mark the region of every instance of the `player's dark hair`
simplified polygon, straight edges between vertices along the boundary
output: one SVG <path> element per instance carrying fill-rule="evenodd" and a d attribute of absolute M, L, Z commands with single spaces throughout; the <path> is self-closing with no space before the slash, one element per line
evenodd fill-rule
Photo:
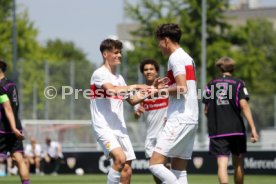
<path fill-rule="evenodd" d="M 141 61 L 140 66 L 140 71 L 143 75 L 144 70 L 144 66 L 148 64 L 150 64 L 154 66 L 156 71 L 159 72 L 159 66 L 157 62 L 158 61 L 156 61 L 153 59 L 145 59 Z"/>
<path fill-rule="evenodd" d="M 163 24 L 159 26 L 158 27 L 155 33 L 156 38 L 159 39 L 164 39 L 166 37 L 170 39 L 172 41 L 178 43 L 180 42 L 180 40 L 182 32 L 180 28 L 177 24 L 171 23 L 166 23 L 168 24 Z"/>
<path fill-rule="evenodd" d="M 117 49 L 122 50 L 123 46 L 122 42 L 118 40 L 108 39 L 104 39 L 106 40 L 103 40 L 100 46 L 100 49 L 101 53 L 102 53 L 107 50 L 110 51 L 113 49 Z"/>
<path fill-rule="evenodd" d="M 0 58 L 0 69 L 3 73 L 4 72 L 7 70 L 7 65 L 5 61 L 3 61 L 5 60 Z"/>
<path fill-rule="evenodd" d="M 232 58 L 228 57 L 224 57 L 220 58 L 220 59 L 216 61 L 215 66 L 219 68 L 219 69 L 223 74 L 223 72 L 227 72 L 232 73 L 234 71 L 235 67 L 235 62 Z"/>

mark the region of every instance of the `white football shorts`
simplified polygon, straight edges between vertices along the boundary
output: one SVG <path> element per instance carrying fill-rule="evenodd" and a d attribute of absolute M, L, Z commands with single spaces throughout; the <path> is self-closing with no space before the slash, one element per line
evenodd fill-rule
<path fill-rule="evenodd" d="M 117 136 L 111 133 L 106 133 L 98 138 L 98 140 L 97 140 L 101 147 L 106 157 L 106 158 L 110 158 L 110 154 L 113 149 L 120 147 L 122 148 L 126 156 L 126 159 L 127 161 L 136 159 L 136 158 L 132 145 L 128 136 L 124 137 Z"/>
<path fill-rule="evenodd" d="M 189 160 L 187 159 L 191 159 L 194 143 L 198 125 L 193 123 L 193 124 L 182 123 L 180 120 L 176 119 L 168 119 L 165 126 L 158 136 L 157 141 L 157 143 L 154 149 L 154 151 L 163 155 L 167 157 L 174 157 Z"/>

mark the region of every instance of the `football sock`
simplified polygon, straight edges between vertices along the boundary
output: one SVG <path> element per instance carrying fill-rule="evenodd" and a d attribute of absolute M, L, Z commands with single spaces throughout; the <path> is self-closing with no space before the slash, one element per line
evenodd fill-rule
<path fill-rule="evenodd" d="M 185 171 L 183 171 L 171 169 L 172 173 L 175 175 L 178 180 L 179 183 L 184 184 L 188 184 L 187 176 L 187 172 Z"/>
<path fill-rule="evenodd" d="M 108 174 L 107 179 L 108 177 L 108 182 L 106 183 L 111 184 L 118 184 L 120 181 L 120 172 L 119 172 L 115 170 L 111 167 Z"/>
<path fill-rule="evenodd" d="M 30 180 L 22 180 L 22 182 L 21 180 L 22 184 L 30 184 Z"/>
<path fill-rule="evenodd" d="M 151 165 L 149 168 L 152 173 L 153 174 L 157 177 L 164 183 L 176 184 L 180 184 L 177 179 L 175 175 L 168 169 L 162 164 L 154 164 L 156 165 Z"/>

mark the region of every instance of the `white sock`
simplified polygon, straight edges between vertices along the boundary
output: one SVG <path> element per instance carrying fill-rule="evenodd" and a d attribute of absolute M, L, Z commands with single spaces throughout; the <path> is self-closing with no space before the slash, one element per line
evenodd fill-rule
<path fill-rule="evenodd" d="M 187 172 L 185 171 L 183 171 L 171 169 L 172 173 L 175 175 L 178 180 L 179 183 L 184 184 L 188 184 L 187 176 Z"/>
<path fill-rule="evenodd" d="M 120 180 L 120 172 L 119 172 L 115 170 L 111 167 L 108 174 L 107 178 L 108 178 L 107 184 L 119 184 Z"/>
<path fill-rule="evenodd" d="M 180 184 L 177 179 L 175 175 L 168 169 L 162 164 L 157 164 L 149 166 L 149 168 L 153 175 L 154 175 L 159 178 L 162 182 L 162 183 L 171 184 Z"/>

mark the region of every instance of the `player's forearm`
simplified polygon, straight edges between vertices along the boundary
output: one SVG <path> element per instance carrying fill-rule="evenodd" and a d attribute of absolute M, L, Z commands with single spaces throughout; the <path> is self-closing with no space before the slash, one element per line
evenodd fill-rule
<path fill-rule="evenodd" d="M 148 86 L 141 84 L 133 84 L 135 85 L 123 86 L 114 86 L 111 88 L 107 89 L 107 92 L 111 94 L 118 95 L 122 95 L 127 93 L 131 91 L 142 89 L 147 88 Z"/>
<path fill-rule="evenodd" d="M 242 107 L 242 110 L 245 117 L 251 129 L 251 131 L 256 131 L 255 123 L 254 122 L 251 112 L 250 108 L 248 104 L 244 104 Z"/>
<path fill-rule="evenodd" d="M 187 92 L 187 87 L 185 86 L 172 86 L 172 87 L 161 89 L 159 90 L 161 95 L 167 95 L 174 96 L 185 95 Z"/>
<path fill-rule="evenodd" d="M 135 105 L 143 101 L 149 96 L 150 96 L 150 94 L 146 94 L 139 92 L 138 91 L 136 95 L 131 95 L 127 100 L 130 105 Z"/>
<path fill-rule="evenodd" d="M 12 110 L 11 107 L 7 106 L 4 107 L 6 115 L 8 119 L 10 126 L 12 130 L 16 130 L 16 125 L 14 115 Z"/>

